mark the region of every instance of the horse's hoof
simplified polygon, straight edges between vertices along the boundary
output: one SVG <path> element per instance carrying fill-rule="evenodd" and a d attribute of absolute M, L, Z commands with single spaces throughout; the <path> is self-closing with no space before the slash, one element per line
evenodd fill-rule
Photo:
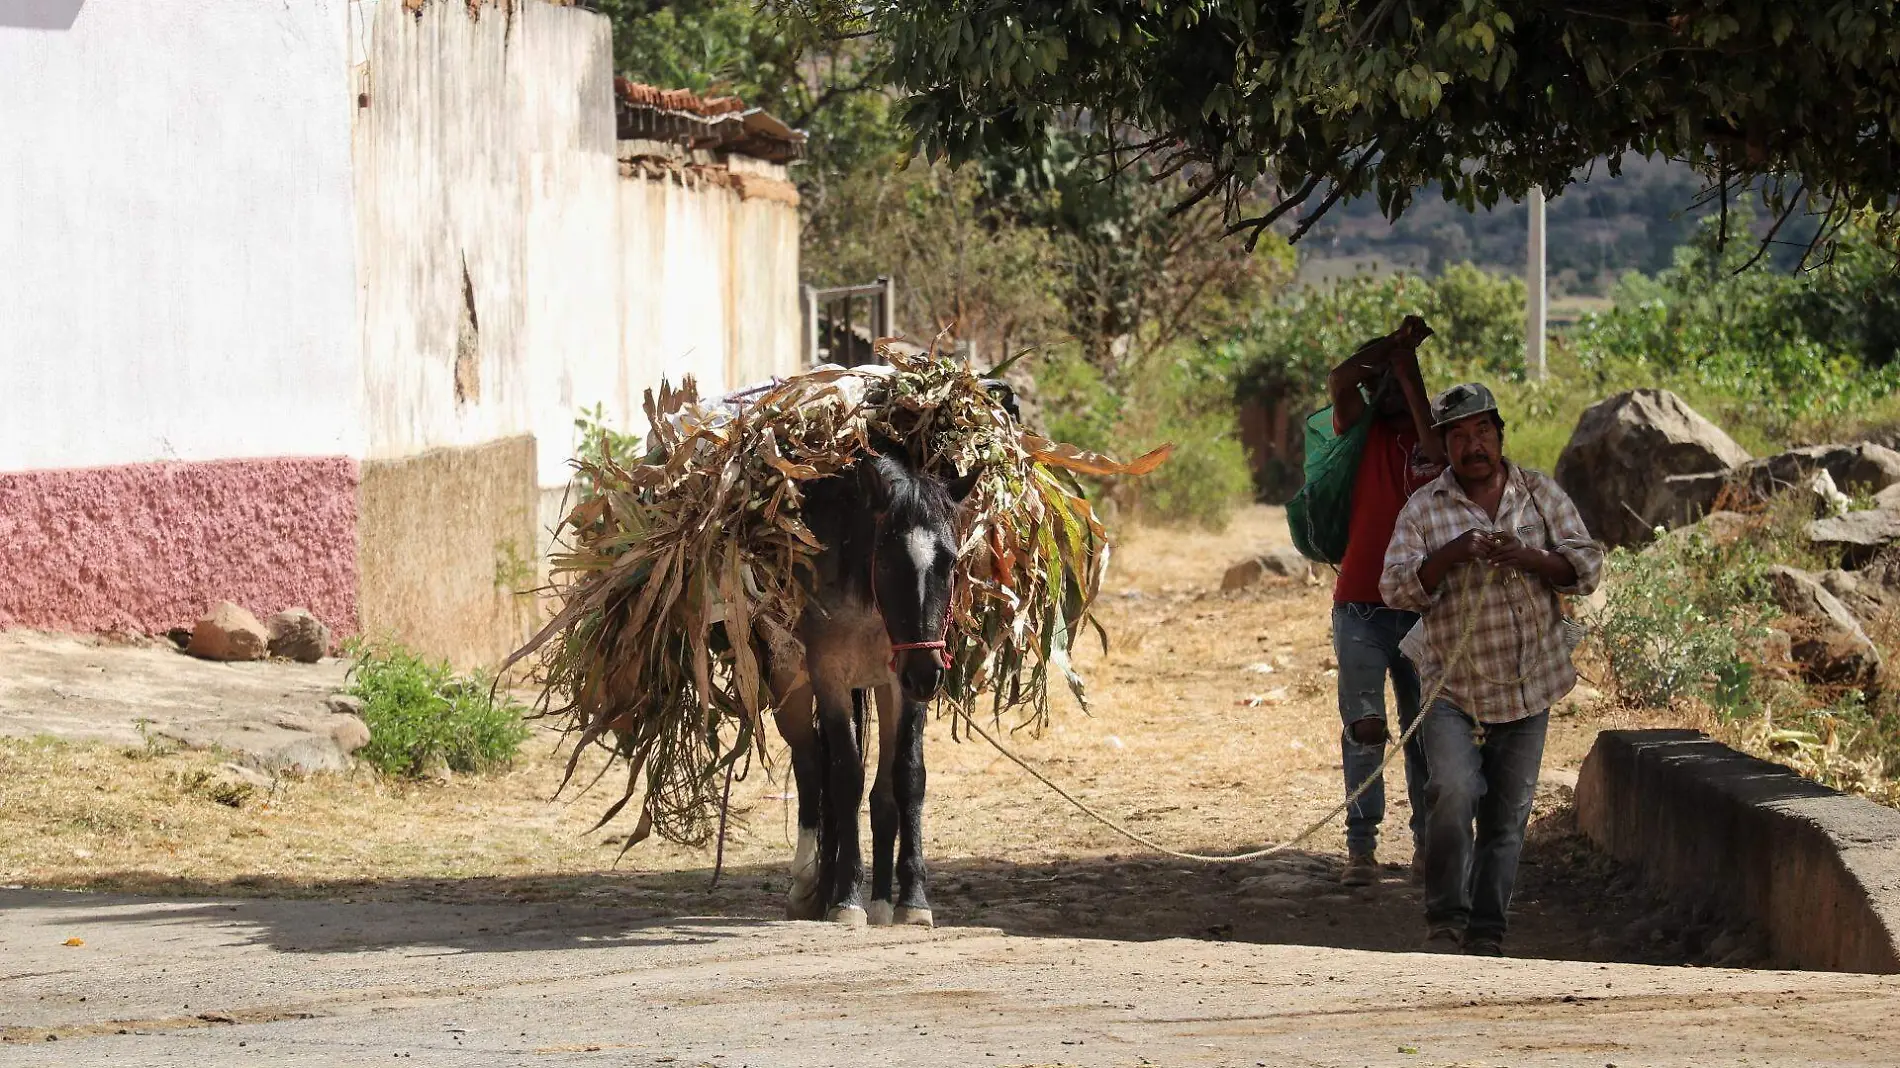
<path fill-rule="evenodd" d="M 867 909 L 867 919 L 869 924 L 873 926 L 887 926 L 893 923 L 893 907 L 891 902 L 879 900 L 872 900 Z"/>
<path fill-rule="evenodd" d="M 827 921 L 853 927 L 865 926 L 867 922 L 867 916 L 864 908 L 853 905 L 842 905 L 833 907 L 824 914 Z"/>
<path fill-rule="evenodd" d="M 932 909 L 905 906 L 895 908 L 891 921 L 897 925 L 908 925 L 934 928 Z"/>
<path fill-rule="evenodd" d="M 815 892 L 803 896 L 795 895 L 788 897 L 786 908 L 786 919 L 793 920 L 815 921 L 824 918 L 825 912 L 818 896 Z"/>

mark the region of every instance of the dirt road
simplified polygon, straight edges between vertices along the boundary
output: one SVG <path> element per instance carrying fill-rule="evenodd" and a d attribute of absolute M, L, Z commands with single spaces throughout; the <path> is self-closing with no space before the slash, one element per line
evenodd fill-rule
<path fill-rule="evenodd" d="M 1900 1036 L 1900 979 L 1485 959 L 1182 940 L 1147 942 L 1012 937 L 978 927 L 927 932 L 713 919 L 649 923 L 611 908 L 463 906 L 245 900 L 159 901 L 0 890 L 0 1004 L 7 1006 L 0 1065 L 523 1065 L 914 1066 L 1581 1065 L 1889 1065 Z"/>
<path fill-rule="evenodd" d="M 779 923 L 790 851 L 788 786 L 764 769 L 740 785 L 724 880 L 710 889 L 711 851 L 646 842 L 614 865 L 624 827 L 588 834 L 603 791 L 552 800 L 561 759 L 545 737 L 505 776 L 407 784 L 364 775 L 288 778 L 240 805 L 221 804 L 194 786 L 219 756 L 110 745 L 0 739 L 0 882 L 25 886 L 0 895 L 0 1064 L 346 1063 L 529 1064 L 1140 1064 L 1890 1064 L 1894 980 L 1642 966 L 1751 958 L 1748 943 L 1702 917 L 1665 911 L 1567 833 L 1564 787 L 1600 726 L 1634 724 L 1586 700 L 1559 710 L 1507 949 L 1518 961 L 1421 957 L 1418 892 L 1405 882 L 1404 791 L 1394 782 L 1382 884 L 1348 891 L 1337 884 L 1342 841 L 1336 824 L 1299 851 L 1262 863 L 1206 867 L 1146 855 L 1056 800 L 979 742 L 951 740 L 943 720 L 929 725 L 931 892 L 940 932 L 853 932 Z M 1328 808 L 1341 790 L 1325 587 L 1285 585 L 1221 595 L 1222 568 L 1285 533 L 1277 511 L 1254 508 L 1226 536 L 1143 531 L 1120 553 L 1104 613 L 1115 648 L 1079 658 L 1096 694 L 1092 716 L 1060 707 L 1051 732 L 1009 742 L 1098 807 L 1184 849 L 1233 852 L 1280 840 Z M 142 899 L 60 893 L 63 889 L 143 893 Z"/>
<path fill-rule="evenodd" d="M 624 827 L 586 833 L 607 800 L 603 790 L 553 799 L 562 760 L 551 736 L 531 743 L 517 769 L 500 777 L 405 785 L 368 776 L 285 779 L 240 807 L 223 806 L 190 785 L 220 759 L 211 754 L 0 739 L 0 883 L 168 894 L 301 896 L 470 902 L 567 900 L 639 906 L 648 918 L 695 913 L 766 919 L 780 916 L 790 849 L 790 789 L 773 769 L 758 770 L 734 791 L 738 817 L 727 851 L 728 879 L 708 893 L 712 851 L 645 842 L 615 864 Z M 1040 738 L 1016 734 L 1008 742 L 1100 809 L 1178 848 L 1228 853 L 1283 839 L 1330 807 L 1341 791 L 1326 587 L 1282 584 L 1226 595 L 1218 591 L 1224 566 L 1286 535 L 1278 509 L 1252 508 L 1225 535 L 1143 530 L 1117 553 L 1103 614 L 1114 643 L 1107 657 L 1088 647 L 1079 658 L 1094 693 L 1092 716 L 1059 699 L 1053 728 Z M 930 796 L 926 820 L 936 911 L 942 923 L 995 926 L 1014 933 L 1144 939 L 1188 936 L 1403 951 L 1421 937 L 1420 902 L 1398 867 L 1409 859 L 1403 789 L 1394 781 L 1384 857 L 1395 865 L 1383 886 L 1347 892 L 1334 881 L 1344 844 L 1336 823 L 1283 863 L 1208 868 L 1157 858 L 1118 838 L 1053 797 L 977 740 L 954 741 L 942 720 L 929 724 Z M 1509 951 L 1548 958 L 1673 962 L 1696 958 L 1717 935 L 1688 919 L 1652 915 L 1653 905 L 1587 863 L 1563 837 L 1563 790 L 1553 787 L 1540 797 L 1540 828 L 1526 861 Z M 1557 776 L 1578 765 L 1597 727 L 1613 722 L 1600 710 L 1568 707 L 1553 725 L 1549 766 Z M 111 649 L 89 649 L 72 670 L 94 674 Z M 308 672 L 300 665 L 250 665 L 258 671 Z M 45 690 L 69 689 L 47 664 Z"/>

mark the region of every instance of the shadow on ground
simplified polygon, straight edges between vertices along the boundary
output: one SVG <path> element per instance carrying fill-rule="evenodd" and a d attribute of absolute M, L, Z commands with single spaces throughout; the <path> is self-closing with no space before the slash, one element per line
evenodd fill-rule
<path fill-rule="evenodd" d="M 134 871 L 102 875 L 96 885 L 144 896 L 229 899 L 197 905 L 152 904 L 148 913 L 112 909 L 100 922 L 200 920 L 212 915 L 283 951 L 322 953 L 408 946 L 454 952 L 540 951 L 582 946 L 682 944 L 714 940 L 724 931 L 780 918 L 787 879 L 782 866 L 726 868 L 716 889 L 709 869 L 656 873 L 606 871 L 564 876 L 311 882 L 248 875 L 219 880 L 144 878 Z M 1257 863 L 1208 866 L 1142 856 L 1108 856 L 1042 864 L 958 857 L 933 864 L 931 894 L 939 924 L 992 927 L 1017 935 L 1142 940 L 1183 937 L 1386 951 L 1414 950 L 1422 934 L 1421 896 L 1395 864 L 1374 887 L 1342 888 L 1337 857 L 1295 852 Z M 1726 931 L 1714 918 L 1664 904 L 1641 891 L 1629 876 L 1571 832 L 1568 809 L 1559 809 L 1534 826 L 1522 867 L 1508 950 L 1513 956 L 1660 964 L 1752 964 L 1746 932 Z M 4 898 L 8 908 L 70 905 L 65 894 L 12 892 Z M 442 904 L 447 909 L 359 909 L 362 902 Z"/>

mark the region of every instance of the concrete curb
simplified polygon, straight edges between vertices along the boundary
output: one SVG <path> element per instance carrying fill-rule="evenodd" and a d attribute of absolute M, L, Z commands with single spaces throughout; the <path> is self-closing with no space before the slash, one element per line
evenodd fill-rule
<path fill-rule="evenodd" d="M 1582 768 L 1576 798 L 1579 829 L 1610 856 L 1638 868 L 1649 882 L 1679 896 L 1709 900 L 1730 915 L 1759 923 L 1775 960 L 1808 969 L 1889 974 L 1900 970 L 1900 812 L 1828 789 L 1783 767 L 1750 757 L 1687 729 L 1602 731 Z"/>

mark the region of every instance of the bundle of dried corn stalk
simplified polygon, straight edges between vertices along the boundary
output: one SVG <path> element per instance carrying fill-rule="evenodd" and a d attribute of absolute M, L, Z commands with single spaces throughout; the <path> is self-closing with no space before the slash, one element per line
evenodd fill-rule
<path fill-rule="evenodd" d="M 1019 426 L 979 378 L 957 363 L 879 343 L 888 367 L 818 368 L 738 401 L 701 401 L 690 381 L 645 397 L 650 434 L 644 456 L 616 456 L 604 444 L 595 459 L 576 460 L 579 502 L 562 522 L 549 590 L 560 610 L 507 664 L 537 655 L 540 708 L 578 736 L 568 778 L 587 746 L 604 745 L 625 763 L 625 791 L 600 819 L 603 826 L 639 796 L 641 816 L 628 845 L 654 832 L 683 845 L 707 841 L 719 813 L 721 780 L 758 750 L 770 695 L 767 657 L 800 655 L 795 632 L 818 543 L 801 519 L 802 483 L 841 472 L 877 440 L 901 442 L 923 469 L 979 475 L 961 513 L 944 704 L 953 715 L 972 716 L 987 696 L 989 715 L 1046 723 L 1050 674 L 1059 672 L 1081 699 L 1084 693 L 1067 653 L 1090 614 L 1108 558 L 1108 542 L 1073 475 L 1146 474 L 1166 459 L 1166 446 L 1127 464 L 1032 435 Z"/>

